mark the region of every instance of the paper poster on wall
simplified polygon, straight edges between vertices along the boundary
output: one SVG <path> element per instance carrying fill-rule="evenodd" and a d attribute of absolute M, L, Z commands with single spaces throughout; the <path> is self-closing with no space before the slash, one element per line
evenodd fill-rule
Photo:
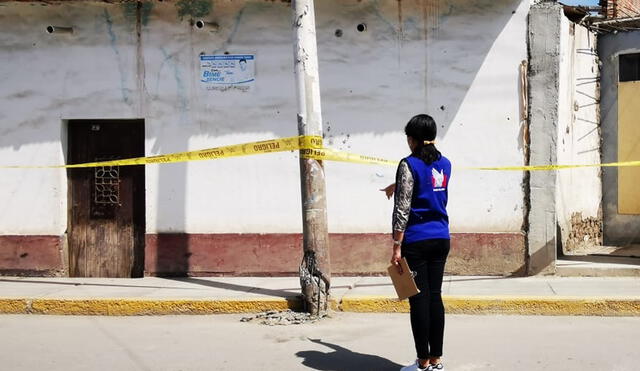
<path fill-rule="evenodd" d="M 221 91 L 238 90 L 243 92 L 252 90 L 255 83 L 255 55 L 245 54 L 241 55 L 200 55 L 201 84 L 208 90 Z"/>

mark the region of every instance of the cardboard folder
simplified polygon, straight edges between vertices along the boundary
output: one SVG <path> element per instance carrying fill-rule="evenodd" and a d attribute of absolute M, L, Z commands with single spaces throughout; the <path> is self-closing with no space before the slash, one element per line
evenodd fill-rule
<path fill-rule="evenodd" d="M 398 296 L 398 300 L 403 300 L 412 296 L 420 292 L 415 283 L 412 272 L 409 268 L 406 258 L 402 258 L 399 263 L 402 268 L 402 273 L 399 273 L 397 267 L 394 265 L 389 266 L 388 269 L 389 276 L 390 276 Z"/>

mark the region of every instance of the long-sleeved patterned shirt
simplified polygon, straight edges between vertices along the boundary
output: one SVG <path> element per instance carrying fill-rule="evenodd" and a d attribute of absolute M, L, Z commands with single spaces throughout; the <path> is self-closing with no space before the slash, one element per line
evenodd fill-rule
<path fill-rule="evenodd" d="M 392 230 L 403 232 L 406 228 L 408 221 L 413 193 L 414 181 L 413 176 L 406 161 L 402 160 L 398 167 L 396 175 L 396 184 L 394 200 L 394 207 L 392 219 Z"/>

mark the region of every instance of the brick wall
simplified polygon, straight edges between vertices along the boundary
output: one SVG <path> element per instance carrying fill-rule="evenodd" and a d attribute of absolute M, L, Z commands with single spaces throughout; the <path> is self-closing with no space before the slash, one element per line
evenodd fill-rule
<path fill-rule="evenodd" d="M 635 17 L 640 16 L 640 0 L 609 0 L 602 3 L 606 3 L 606 15 L 608 19 L 618 18 L 622 18 Z"/>

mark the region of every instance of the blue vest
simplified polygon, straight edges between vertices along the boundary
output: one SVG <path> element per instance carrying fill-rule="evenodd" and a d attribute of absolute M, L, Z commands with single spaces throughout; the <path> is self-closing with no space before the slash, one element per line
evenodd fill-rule
<path fill-rule="evenodd" d="M 407 163 L 414 179 L 414 186 L 410 213 L 404 236 L 404 243 L 412 243 L 432 239 L 450 239 L 448 215 L 446 209 L 448 198 L 448 187 L 451 174 L 451 162 L 443 156 L 438 160 L 429 165 L 417 157 L 410 156 L 404 159 Z"/>

